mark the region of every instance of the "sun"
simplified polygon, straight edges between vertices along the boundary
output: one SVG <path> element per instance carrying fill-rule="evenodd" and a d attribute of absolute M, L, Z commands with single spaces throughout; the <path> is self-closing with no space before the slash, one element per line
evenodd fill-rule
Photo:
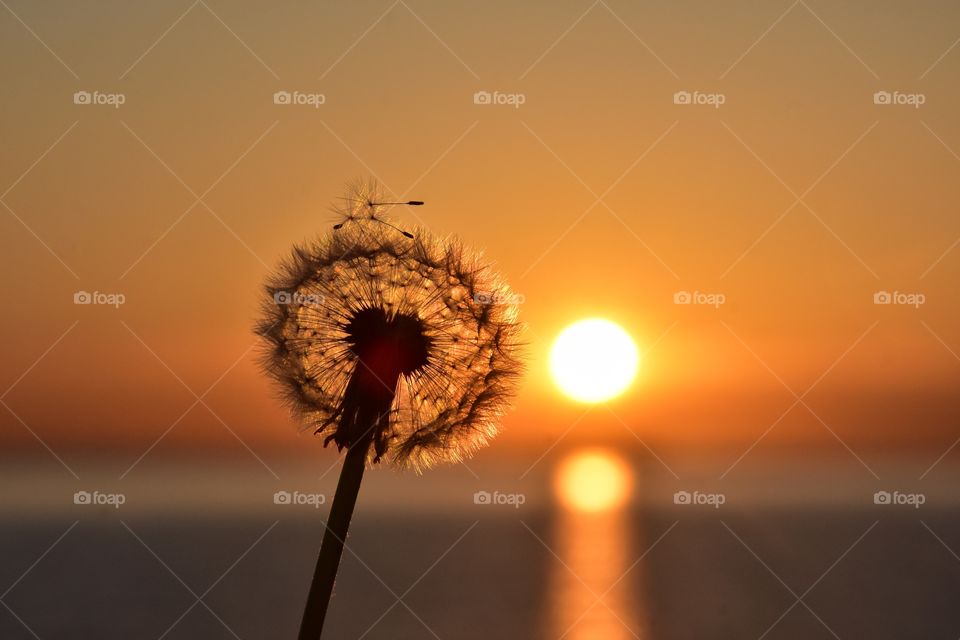
<path fill-rule="evenodd" d="M 630 335 L 619 325 L 603 318 L 590 318 L 576 322 L 564 329 L 556 339 L 550 352 L 549 367 L 554 381 L 565 394 L 578 402 L 595 403 L 606 401 L 623 393 L 635 378 L 639 364 L 639 355 L 637 347 Z"/>
<path fill-rule="evenodd" d="M 554 477 L 554 489 L 557 496 L 564 506 L 577 511 L 597 512 L 613 510 L 622 506 L 629 497 L 631 489 L 631 473 L 627 464 L 616 455 L 601 449 L 587 449 L 576 452 L 565 459 L 559 466 Z"/>

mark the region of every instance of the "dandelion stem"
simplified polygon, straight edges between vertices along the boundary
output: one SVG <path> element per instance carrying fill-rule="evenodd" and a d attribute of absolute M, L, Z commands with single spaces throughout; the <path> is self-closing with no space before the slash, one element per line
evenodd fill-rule
<path fill-rule="evenodd" d="M 335 581 L 350 523 L 363 477 L 367 454 L 372 439 L 368 436 L 361 439 L 348 448 L 344 461 L 328 519 L 305 609 L 298 638 L 302 640 L 319 640 Z"/>

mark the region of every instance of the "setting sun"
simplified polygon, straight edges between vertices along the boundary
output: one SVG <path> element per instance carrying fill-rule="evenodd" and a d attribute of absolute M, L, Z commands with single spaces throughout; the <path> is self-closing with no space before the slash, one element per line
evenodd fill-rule
<path fill-rule="evenodd" d="M 619 457 L 602 450 L 586 450 L 574 454 L 564 460 L 558 468 L 555 478 L 555 491 L 561 503 L 570 508 L 580 511 L 598 512 L 619 508 L 629 496 L 631 481 L 631 474 L 629 468 Z"/>
<path fill-rule="evenodd" d="M 565 329 L 556 339 L 550 352 L 550 372 L 555 382 L 564 393 L 576 401 L 587 403 L 602 402 L 617 396 L 627 389 L 636 375 L 639 363 L 639 355 L 636 345 L 630 335 L 620 326 L 608 320 L 600 318 L 591 318 L 576 322 Z"/>

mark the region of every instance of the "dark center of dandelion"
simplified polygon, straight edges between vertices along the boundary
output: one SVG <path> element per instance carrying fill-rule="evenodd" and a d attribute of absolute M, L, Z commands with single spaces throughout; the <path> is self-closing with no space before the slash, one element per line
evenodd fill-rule
<path fill-rule="evenodd" d="M 346 325 L 347 341 L 359 361 L 354 374 L 362 392 L 377 395 L 389 395 L 392 399 L 399 376 L 411 374 L 426 365 L 431 341 L 425 336 L 423 322 L 415 316 L 403 314 L 390 314 L 379 308 L 368 308 L 356 312 Z"/>
<path fill-rule="evenodd" d="M 344 327 L 347 336 L 346 341 L 358 360 L 344 396 L 340 423 L 335 433 L 329 437 L 342 447 L 373 440 L 377 459 L 386 451 L 390 410 L 400 376 L 413 374 L 427 364 L 432 340 L 425 334 L 423 322 L 415 316 L 404 314 L 393 314 L 379 308 L 366 308 L 355 312 Z"/>

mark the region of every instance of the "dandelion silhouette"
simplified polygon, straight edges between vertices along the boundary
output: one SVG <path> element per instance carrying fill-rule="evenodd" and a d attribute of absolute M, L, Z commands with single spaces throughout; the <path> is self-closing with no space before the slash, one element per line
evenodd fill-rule
<path fill-rule="evenodd" d="M 405 232 L 384 217 L 387 206 L 399 204 L 419 205 L 421 201 L 384 202 L 375 184 L 357 184 L 336 211 L 343 218 L 329 234 L 311 244 L 295 248 L 291 259 L 268 281 L 262 319 L 257 331 L 271 345 L 264 361 L 266 371 L 280 382 L 287 399 L 302 423 L 346 452 L 299 635 L 301 640 L 319 639 L 348 528 L 365 467 L 382 461 L 419 472 L 440 462 L 458 462 L 468 457 L 498 432 L 500 418 L 514 395 L 520 373 L 517 309 L 506 283 L 478 256 L 454 239 L 437 239 L 425 231 Z"/>

